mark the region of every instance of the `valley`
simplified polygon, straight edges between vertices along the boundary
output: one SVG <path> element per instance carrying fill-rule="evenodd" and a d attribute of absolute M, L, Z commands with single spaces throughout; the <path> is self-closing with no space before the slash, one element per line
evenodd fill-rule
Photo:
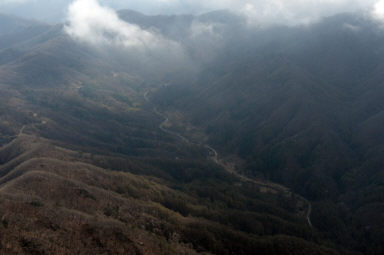
<path fill-rule="evenodd" d="M 309 26 L 281 26 L 262 29 L 249 28 L 242 17 L 228 11 L 216 11 L 199 15 L 147 15 L 125 9 L 116 13 L 116 23 L 129 28 L 142 40 L 150 39 L 144 50 L 137 45 L 121 48 L 128 35 L 112 31 L 97 30 L 97 36 L 104 36 L 101 45 L 93 45 L 68 33 L 68 24 L 52 25 L 0 14 L 0 41 L 0 254 L 162 254 L 171 255 L 220 254 L 311 255 L 374 255 L 383 253 L 383 165 L 384 139 L 381 131 L 384 117 L 382 61 L 384 57 L 384 33 L 372 20 L 353 14 L 340 14 L 326 18 Z M 351 26 L 366 28 L 351 31 Z"/>
<path fill-rule="evenodd" d="M 159 126 L 159 129 L 165 133 L 176 138 L 180 140 L 187 145 L 196 145 L 203 149 L 206 149 L 208 153 L 208 158 L 212 160 L 216 164 L 226 171 L 231 175 L 235 176 L 239 181 L 251 183 L 259 187 L 260 192 L 266 193 L 279 194 L 283 195 L 289 198 L 293 196 L 297 198 L 297 204 L 306 204 L 306 209 L 302 211 L 297 210 L 299 213 L 303 213 L 308 223 L 309 227 L 313 227 L 310 218 L 312 208 L 311 204 L 308 200 L 301 196 L 293 193 L 286 187 L 260 179 L 258 180 L 248 177 L 239 173 L 236 169 L 236 165 L 232 162 L 225 161 L 221 159 L 217 151 L 209 145 L 204 143 L 204 141 L 196 141 L 192 142 L 181 134 L 170 130 L 165 127 L 171 128 L 172 126 L 171 122 L 167 114 L 161 113 L 155 105 L 152 110 L 159 116 L 164 119 Z M 143 97 L 147 103 L 151 103 L 149 96 L 149 91 L 146 91 Z M 193 134 L 194 137 L 203 137 L 203 134 Z M 186 126 L 181 123 L 178 123 L 177 126 Z M 189 129 L 197 130 L 198 129 L 189 127 Z M 183 117 L 177 119 L 183 119 Z"/>

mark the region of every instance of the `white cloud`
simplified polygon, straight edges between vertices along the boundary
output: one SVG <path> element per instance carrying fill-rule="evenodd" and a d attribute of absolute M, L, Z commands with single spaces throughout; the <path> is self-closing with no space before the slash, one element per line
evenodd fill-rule
<path fill-rule="evenodd" d="M 246 1 L 246 2 L 241 10 L 248 18 L 251 23 L 262 24 L 272 24 L 276 23 L 289 25 L 306 24 L 313 22 L 323 17 L 330 16 L 338 13 L 349 12 L 366 12 L 371 10 L 376 0 L 296 0 L 291 0 L 287 1 L 281 0 L 255 0 L 253 1 Z"/>
<path fill-rule="evenodd" d="M 133 48 L 152 49 L 166 47 L 178 47 L 177 43 L 165 39 L 161 36 L 149 31 L 144 30 L 135 25 L 127 23 L 121 20 L 115 12 L 114 10 L 100 5 L 97 0 L 77 0 L 70 5 L 68 9 L 68 24 L 66 25 L 65 30 L 69 35 L 78 40 L 98 46 L 103 45 L 109 45 L 127 48 Z"/>
<path fill-rule="evenodd" d="M 384 0 L 380 0 L 379 2 L 378 0 L 374 6 L 373 12 L 372 12 L 374 17 L 380 20 L 384 20 Z"/>
<path fill-rule="evenodd" d="M 133 8 L 144 12 L 151 13 L 198 13 L 220 9 L 226 9 L 246 15 L 251 23 L 262 24 L 269 24 L 274 23 L 295 25 L 296 24 L 306 24 L 318 20 L 319 18 L 345 12 L 371 12 L 378 0 L 132 0 L 128 1 L 120 0 L 102 0 L 117 8 Z"/>
<path fill-rule="evenodd" d="M 121 20 L 113 9 L 103 6 L 96 0 L 77 0 L 69 6 L 67 16 L 67 23 L 63 30 L 75 40 L 102 49 L 99 53 L 106 53 L 116 57 L 123 63 L 133 64 L 137 67 L 141 66 L 146 70 L 153 73 L 158 72 L 162 73 L 186 66 L 189 60 L 180 44 L 174 41 L 165 38 L 154 31 L 144 30 L 138 26 Z"/>
<path fill-rule="evenodd" d="M 127 8 L 137 10 L 145 13 L 152 14 L 199 13 L 219 9 L 227 9 L 245 14 L 253 23 L 261 23 L 266 24 L 270 23 L 297 24 L 301 24 L 310 22 L 322 17 L 344 12 L 362 11 L 372 13 L 377 17 L 381 15 L 384 16 L 383 0 L 99 0 L 104 6 L 108 6 L 114 9 L 122 9 Z M 41 12 L 35 11 L 34 16 L 38 18 L 50 13 L 57 13 L 74 0 L 0 0 L 0 12 L 7 11 L 6 5 L 19 6 L 12 9 L 14 13 L 28 14 L 31 8 L 41 10 Z"/>
<path fill-rule="evenodd" d="M 220 9 L 228 9 L 246 15 L 251 24 L 275 24 L 273 23 L 293 25 L 300 24 L 306 24 L 317 20 L 325 16 L 330 16 L 338 13 L 349 12 L 372 12 L 372 9 L 378 9 L 376 5 L 384 5 L 383 1 L 377 0 L 132 0 L 128 1 L 124 0 L 101 0 L 105 3 L 116 8 L 131 8 L 148 13 L 198 13 Z M 384 10 L 382 15 L 384 16 Z"/>

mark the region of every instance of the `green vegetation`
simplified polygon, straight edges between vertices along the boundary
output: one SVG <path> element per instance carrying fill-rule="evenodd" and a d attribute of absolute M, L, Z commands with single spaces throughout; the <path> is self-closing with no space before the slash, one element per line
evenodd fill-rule
<path fill-rule="evenodd" d="M 348 14 L 328 18 L 307 30 L 302 28 L 277 28 L 255 32 L 247 38 L 238 38 L 236 49 L 231 46 L 210 65 L 196 79 L 161 88 L 153 97 L 157 104 L 161 105 L 164 111 L 182 111 L 187 120 L 204 130 L 209 137 L 208 143 L 218 150 L 222 156 L 239 156 L 244 162 L 237 167 L 243 174 L 253 177 L 261 177 L 285 185 L 313 202 L 311 219 L 314 227 L 320 231 L 323 238 L 331 240 L 349 249 L 368 254 L 381 254 L 384 248 L 378 243 L 383 242 L 383 216 L 377 215 L 384 203 L 383 190 L 383 151 L 384 141 L 382 133 L 384 104 L 382 98 L 383 93 L 381 69 L 383 56 L 382 49 L 383 33 L 372 21 Z M 346 21 L 367 30 L 355 34 L 342 28 Z"/>
<path fill-rule="evenodd" d="M 368 21 L 347 14 L 327 19 L 311 28 L 275 28 L 237 34 L 231 26 L 231 36 L 216 57 L 205 63 L 201 71 L 189 75 L 169 73 L 148 75 L 148 70 L 102 54 L 72 40 L 62 33 L 61 27 L 30 23 L 32 32 L 0 39 L 0 144 L 0 210 L 3 215 L 0 245 L 0 254 L 145 254 L 149 250 L 156 254 L 286 254 L 291 255 L 324 254 L 369 255 L 384 254 L 384 191 L 383 166 L 384 138 L 382 130 L 384 119 L 382 68 L 384 36 Z M 192 16 L 181 18 L 151 17 L 123 11 L 122 17 L 140 20 L 151 26 L 155 26 L 166 35 L 173 33 L 171 22 L 182 30 L 192 22 Z M 189 129 L 184 132 L 183 127 L 205 131 L 189 143 L 161 127 L 165 118 L 155 110 L 180 114 L 176 120 L 189 122 L 170 128 L 188 137 L 193 135 Z M 206 147 L 208 143 L 219 152 L 219 159 L 233 160 L 241 176 L 235 174 L 212 158 Z M 361 26 L 361 34 L 344 30 L 344 25 L 351 23 Z M 241 174 L 260 181 L 249 181 Z M 284 185 L 276 187 L 270 181 Z"/>

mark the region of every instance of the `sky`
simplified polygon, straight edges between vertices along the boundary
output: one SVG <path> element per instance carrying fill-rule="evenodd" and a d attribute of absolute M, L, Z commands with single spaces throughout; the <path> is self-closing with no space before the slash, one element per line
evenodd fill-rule
<path fill-rule="evenodd" d="M 384 0 L 98 0 L 101 5 L 117 9 L 129 8 L 149 14 L 200 13 L 218 9 L 228 9 L 246 15 L 250 21 L 262 23 L 282 23 L 297 24 L 308 23 L 324 16 L 328 16 L 342 12 L 353 12 L 355 11 L 374 12 L 378 15 L 384 16 Z M 0 12 L 5 13 L 10 13 L 27 17 L 38 18 L 53 22 L 62 21 L 65 19 L 68 7 L 74 0 L 0 0 Z"/>

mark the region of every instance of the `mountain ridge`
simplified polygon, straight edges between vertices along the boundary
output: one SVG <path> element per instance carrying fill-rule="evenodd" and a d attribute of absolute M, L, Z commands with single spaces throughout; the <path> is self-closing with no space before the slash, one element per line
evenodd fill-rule
<path fill-rule="evenodd" d="M 382 138 L 380 131 L 383 116 L 381 60 L 384 56 L 384 34 L 367 20 L 344 15 L 326 19 L 309 27 L 278 27 L 250 29 L 234 16 L 225 12 L 215 12 L 198 16 L 148 16 L 130 12 L 120 12 L 121 17 L 140 26 L 181 44 L 197 68 L 192 71 L 187 67 L 180 73 L 170 70 L 164 65 L 165 73 L 137 62 L 113 47 L 90 47 L 64 33 L 62 25 L 41 27 L 22 37 L 16 32 L 17 45 L 5 40 L 8 46 L 0 51 L 0 143 L 5 146 L 0 149 L 0 231 L 5 236 L 0 247 L 3 252 L 63 254 L 73 251 L 83 254 L 96 253 L 135 254 L 251 254 L 256 250 L 263 254 L 381 254 L 382 165 Z M 233 163 L 235 173 L 225 170 L 219 161 Z M 274 182 L 292 189 L 273 189 L 265 185 Z M 359 33 L 355 28 L 360 25 L 373 28 Z M 47 236 L 56 241 L 49 245 L 42 236 Z M 207 145 L 219 154 L 215 159 Z M 180 136 L 192 139 L 190 143 L 183 142 Z M 301 200 L 294 192 L 306 198 Z"/>

